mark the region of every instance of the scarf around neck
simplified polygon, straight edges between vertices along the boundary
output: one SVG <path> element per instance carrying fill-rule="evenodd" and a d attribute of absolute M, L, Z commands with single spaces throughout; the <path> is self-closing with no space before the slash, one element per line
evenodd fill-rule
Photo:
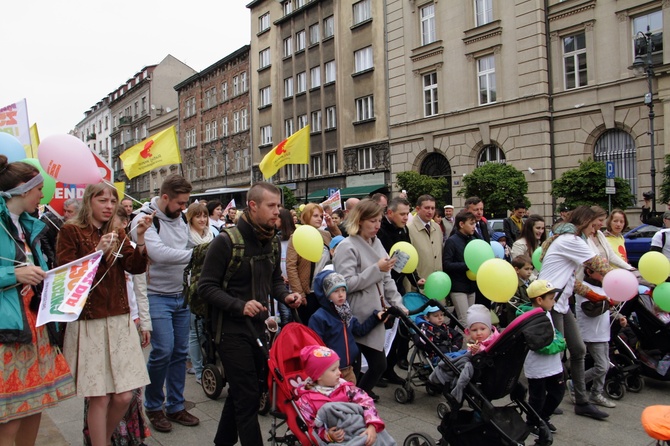
<path fill-rule="evenodd" d="M 251 217 L 248 209 L 246 209 L 240 217 L 252 227 L 257 237 L 261 242 L 265 242 L 272 239 L 276 234 L 276 228 L 268 229 L 263 227 L 257 224 Z"/>
<path fill-rule="evenodd" d="M 195 246 L 205 243 L 209 242 L 213 240 L 213 235 L 209 227 L 205 227 L 206 231 L 204 236 L 200 234 L 191 227 L 190 230 L 190 236 Z"/>

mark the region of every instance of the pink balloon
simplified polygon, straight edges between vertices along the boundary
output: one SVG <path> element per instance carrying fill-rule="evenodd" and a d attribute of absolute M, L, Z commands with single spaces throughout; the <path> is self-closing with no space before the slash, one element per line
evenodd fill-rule
<path fill-rule="evenodd" d="M 92 153 L 85 143 L 79 139 L 71 135 L 53 135 L 43 139 L 38 147 L 38 158 L 41 165 L 47 173 L 62 183 L 73 184 L 92 184 L 99 183 L 102 179 L 98 166 Z"/>
<path fill-rule="evenodd" d="M 604 275 L 603 284 L 603 288 L 607 296 L 614 301 L 618 302 L 622 302 L 630 300 L 638 294 L 638 280 L 632 272 L 624 269 L 616 269 Z"/>

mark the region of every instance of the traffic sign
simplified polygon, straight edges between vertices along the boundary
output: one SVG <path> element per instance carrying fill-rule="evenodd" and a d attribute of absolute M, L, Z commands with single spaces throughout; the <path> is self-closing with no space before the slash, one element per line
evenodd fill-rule
<path fill-rule="evenodd" d="M 607 187 L 605 188 L 606 194 L 611 195 L 616 194 L 616 187 Z"/>
<path fill-rule="evenodd" d="M 609 179 L 614 179 L 615 177 L 615 169 L 614 162 L 610 161 L 606 161 L 606 178 Z"/>

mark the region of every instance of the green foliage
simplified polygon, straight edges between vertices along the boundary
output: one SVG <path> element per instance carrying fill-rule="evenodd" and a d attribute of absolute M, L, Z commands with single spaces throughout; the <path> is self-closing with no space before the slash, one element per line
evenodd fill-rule
<path fill-rule="evenodd" d="M 282 191 L 283 195 L 283 204 L 284 208 L 289 209 L 293 209 L 298 203 L 293 192 L 285 186 L 281 186 Z"/>
<path fill-rule="evenodd" d="M 438 205 L 450 202 L 449 195 L 450 190 L 448 182 L 445 178 L 435 178 L 425 175 L 420 174 L 414 171 L 406 171 L 397 174 L 397 183 L 400 189 L 407 191 L 407 198 L 413 208 L 416 203 L 418 197 L 425 194 L 428 194 L 436 198 Z"/>
<path fill-rule="evenodd" d="M 581 162 L 578 168 L 565 172 L 561 177 L 552 182 L 552 196 L 558 200 L 562 198 L 564 203 L 572 207 L 583 205 L 598 205 L 608 210 L 609 199 L 605 192 L 606 178 L 606 163 L 601 161 L 594 161 L 590 159 Z M 634 196 L 630 191 L 629 181 L 617 177 L 614 181 L 617 193 L 611 196 L 611 202 L 612 208 L 620 208 L 625 209 L 633 205 Z"/>
<path fill-rule="evenodd" d="M 458 192 L 458 196 L 468 197 L 477 196 L 483 200 L 486 217 L 506 217 L 509 210 L 513 210 L 516 203 L 521 202 L 525 203 L 528 208 L 531 204 L 526 197 L 528 186 L 523 173 L 511 165 L 489 162 L 475 169 L 463 178 L 463 187 Z"/>
<path fill-rule="evenodd" d="M 662 172 L 663 174 L 663 181 L 660 187 L 660 191 L 661 193 L 660 198 L 660 202 L 665 203 L 670 202 L 670 155 L 666 155 L 665 160 L 665 166 Z"/>

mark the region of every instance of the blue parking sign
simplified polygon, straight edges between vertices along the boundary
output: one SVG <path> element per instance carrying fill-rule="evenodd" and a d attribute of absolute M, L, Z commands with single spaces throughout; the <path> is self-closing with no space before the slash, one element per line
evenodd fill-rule
<path fill-rule="evenodd" d="M 614 162 L 610 161 L 606 161 L 606 179 L 614 179 L 615 177 L 615 173 Z"/>

